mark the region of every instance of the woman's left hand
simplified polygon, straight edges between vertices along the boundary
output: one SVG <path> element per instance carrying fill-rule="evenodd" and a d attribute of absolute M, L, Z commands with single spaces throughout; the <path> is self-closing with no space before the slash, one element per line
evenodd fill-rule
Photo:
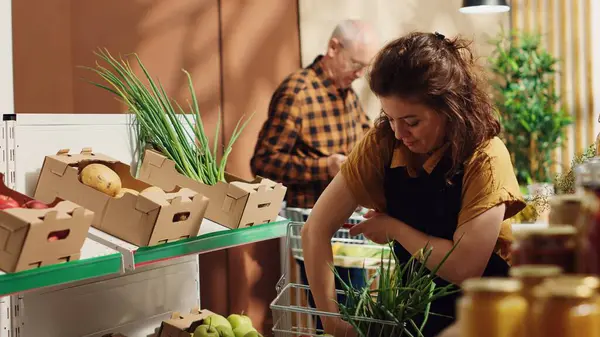
<path fill-rule="evenodd" d="M 395 239 L 393 233 L 393 225 L 391 217 L 384 213 L 377 212 L 373 210 L 369 210 L 364 216 L 365 220 L 358 224 L 353 226 L 350 230 L 350 235 L 354 236 L 362 234 L 370 240 L 378 244 L 385 244 Z"/>

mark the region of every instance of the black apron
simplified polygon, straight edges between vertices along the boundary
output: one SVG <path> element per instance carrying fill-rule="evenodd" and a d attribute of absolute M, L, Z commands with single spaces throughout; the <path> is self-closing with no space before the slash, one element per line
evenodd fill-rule
<path fill-rule="evenodd" d="M 410 177 L 406 167 L 387 168 L 385 174 L 385 191 L 387 214 L 430 236 L 453 240 L 453 236 L 457 226 L 459 212 L 461 208 L 461 199 L 464 173 L 461 169 L 452 179 L 452 184 L 447 184 L 446 174 L 451 166 L 451 160 L 444 156 L 429 175 L 423 168 L 419 171 L 417 177 Z M 431 304 L 430 312 L 452 317 L 448 318 L 430 314 L 423 332 L 425 337 L 434 337 L 455 321 L 456 301 L 461 293 L 457 293 L 439 299 Z M 483 276 L 497 276 L 504 277 L 508 276 L 509 265 L 497 254 L 493 252 Z M 412 255 L 396 241 L 394 247 L 395 252 L 401 263 L 407 262 Z M 450 284 L 438 277 L 435 282 L 437 287 L 442 287 Z M 420 326 L 422 317 L 414 321 Z"/>

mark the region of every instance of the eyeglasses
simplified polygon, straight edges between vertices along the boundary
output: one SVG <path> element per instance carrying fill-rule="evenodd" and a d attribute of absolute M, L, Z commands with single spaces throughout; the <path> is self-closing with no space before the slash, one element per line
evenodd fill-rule
<path fill-rule="evenodd" d="M 339 44 L 343 53 L 344 53 L 346 59 L 350 61 L 350 65 L 348 70 L 352 70 L 353 72 L 357 72 L 361 71 L 367 67 L 369 65 L 362 62 L 354 60 L 350 54 L 349 49 L 345 48 L 344 44 L 340 42 Z"/>

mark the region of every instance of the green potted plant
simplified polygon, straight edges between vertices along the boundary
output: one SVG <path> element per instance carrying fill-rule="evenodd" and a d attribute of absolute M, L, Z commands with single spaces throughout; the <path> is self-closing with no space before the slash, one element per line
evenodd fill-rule
<path fill-rule="evenodd" d="M 518 181 L 523 185 L 527 185 L 530 196 L 540 194 L 554 194 L 553 177 L 549 169 L 553 163 L 551 154 L 553 150 L 561 146 L 565 132 L 565 127 L 572 123 L 571 116 L 560 107 L 560 97 L 555 93 L 554 80 L 558 60 L 542 47 L 540 34 L 513 31 L 509 36 L 503 31 L 497 39 L 492 42 L 495 48 L 489 59 L 492 72 L 495 76 L 494 97 L 504 131 L 503 137 L 508 149 L 512 156 Z"/>

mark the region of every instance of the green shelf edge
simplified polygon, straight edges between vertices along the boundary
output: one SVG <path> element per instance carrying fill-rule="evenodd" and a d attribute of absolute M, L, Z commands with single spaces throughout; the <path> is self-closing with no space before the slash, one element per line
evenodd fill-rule
<path fill-rule="evenodd" d="M 13 273 L 7 273 L 0 276 L 0 297 L 7 295 L 50 286 L 54 286 L 77 281 L 94 278 L 121 272 L 121 254 L 115 253 L 113 254 L 81 260 L 72 261 L 64 264 L 51 265 L 29 270 Z"/>
<path fill-rule="evenodd" d="M 191 254 L 195 254 L 247 244 L 255 242 L 284 237 L 287 233 L 288 224 L 291 220 L 282 220 L 274 222 L 251 227 L 227 230 L 205 234 L 200 236 L 152 247 L 140 247 L 134 254 L 134 260 L 136 265 L 145 264 Z"/>
<path fill-rule="evenodd" d="M 0 275 L 0 297 L 12 294 L 89 279 L 120 273 L 122 261 L 120 252 L 109 255 L 74 261 L 62 264 L 51 265 L 25 271 Z M 261 241 L 283 237 L 287 234 L 289 219 L 251 227 L 215 232 L 184 240 L 152 247 L 143 247 L 137 250 L 134 255 L 136 265 L 145 264 L 186 255 L 195 254 Z"/>

